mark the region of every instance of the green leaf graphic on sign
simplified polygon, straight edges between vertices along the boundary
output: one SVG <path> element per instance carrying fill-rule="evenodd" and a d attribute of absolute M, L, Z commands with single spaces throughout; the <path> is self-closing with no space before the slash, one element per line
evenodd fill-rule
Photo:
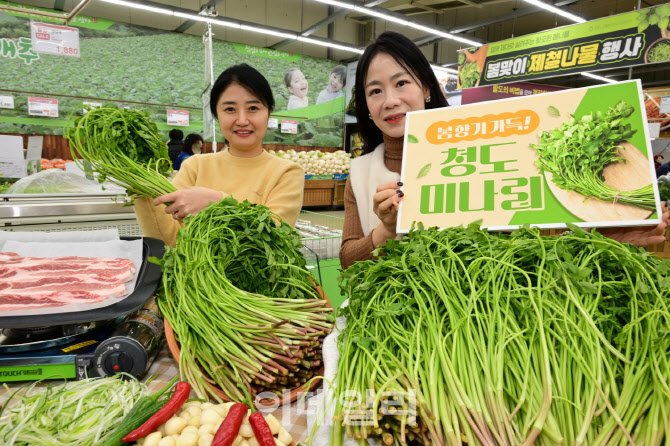
<path fill-rule="evenodd" d="M 667 17 L 666 15 L 666 17 L 660 20 L 658 24 L 658 27 L 662 30 L 667 29 L 667 28 L 670 23 L 670 17 Z"/>
<path fill-rule="evenodd" d="M 408 141 L 408 143 L 419 143 L 418 138 L 413 135 L 409 134 L 407 139 Z"/>
<path fill-rule="evenodd" d="M 432 166 L 432 163 L 428 163 L 430 164 L 425 165 L 420 171 L 417 177 L 417 178 L 421 178 L 427 175 L 429 172 Z"/>
<path fill-rule="evenodd" d="M 649 22 L 645 20 L 638 25 L 637 30 L 638 28 L 638 33 L 640 33 L 642 32 L 649 27 Z"/>
<path fill-rule="evenodd" d="M 551 115 L 557 117 L 561 116 L 559 111 L 556 107 L 552 106 L 549 106 L 548 110 Z"/>

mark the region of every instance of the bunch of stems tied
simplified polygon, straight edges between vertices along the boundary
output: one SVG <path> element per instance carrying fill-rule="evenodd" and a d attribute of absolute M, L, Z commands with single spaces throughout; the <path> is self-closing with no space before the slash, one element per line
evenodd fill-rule
<path fill-rule="evenodd" d="M 349 295 L 349 306 L 344 309 L 348 324 L 339 339 L 340 359 L 337 376 L 335 417 L 331 445 L 342 445 L 345 434 L 364 444 L 365 438 L 376 437 L 386 445 L 621 445 L 628 444 L 652 446 L 670 443 L 670 301 L 666 292 L 670 286 L 670 263 L 631 245 L 621 243 L 575 227 L 573 234 L 560 237 L 541 236 L 538 229 L 521 229 L 511 234 L 490 234 L 474 226 L 444 230 L 417 228 L 401 241 L 388 241 L 378 259 L 356 263 L 342 274 L 342 287 Z"/>
<path fill-rule="evenodd" d="M 266 207 L 245 202 L 240 204 L 231 197 L 213 203 L 193 217 L 188 217 L 186 226 L 178 231 L 176 248 L 168 247 L 163 260 L 162 293 L 157 300 L 160 309 L 173 328 L 181 349 L 180 372 L 200 396 L 210 395 L 218 399 L 207 384 L 215 385 L 234 401 L 241 402 L 246 397 L 237 384 L 243 384 L 253 396 L 268 391 L 281 396 L 284 390 L 301 386 L 315 376 L 321 368 L 321 346 L 323 339 L 332 329 L 333 320 L 332 309 L 317 291 L 313 277 L 307 270 L 298 233 L 283 220 L 278 226 L 273 218 L 279 218 Z"/>
<path fill-rule="evenodd" d="M 167 178 L 172 170 L 172 164 L 169 159 L 166 145 L 158 131 L 156 124 L 151 121 L 148 113 L 132 109 L 122 109 L 110 104 L 102 107 L 91 109 L 81 116 L 72 115 L 64 132 L 64 136 L 70 141 L 70 147 L 73 159 L 82 170 L 97 174 L 99 181 L 108 181 L 127 189 L 128 195 L 140 195 L 154 198 L 177 190 Z"/>
<path fill-rule="evenodd" d="M 620 144 L 632 137 L 638 131 L 631 128 L 631 124 L 623 122 L 634 113 L 635 108 L 620 100 L 615 106 L 609 108 L 606 112 L 596 111 L 577 118 L 573 116 L 559 127 L 540 133 L 540 140 L 538 144 L 530 144 L 536 150 L 538 157 L 536 163 L 540 170 L 552 173 L 552 182 L 562 189 L 576 192 L 586 197 L 608 202 L 620 202 L 651 210 L 657 208 L 652 183 L 636 190 L 620 191 L 606 185 L 603 170 L 610 164 L 625 161 L 620 151 L 624 149 Z M 633 146 L 630 150 L 639 150 Z"/>

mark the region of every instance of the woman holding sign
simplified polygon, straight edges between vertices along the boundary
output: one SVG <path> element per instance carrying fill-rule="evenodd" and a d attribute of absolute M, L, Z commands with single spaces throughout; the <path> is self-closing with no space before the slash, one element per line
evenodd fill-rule
<path fill-rule="evenodd" d="M 439 84 L 428 61 L 412 41 L 398 33 L 388 31 L 383 33 L 366 48 L 358 63 L 355 82 L 356 100 L 356 110 L 359 132 L 364 142 L 364 156 L 352 160 L 350 172 L 345 191 L 345 218 L 340 258 L 342 268 L 346 268 L 354 262 L 373 258 L 372 252 L 387 241 L 398 237 L 395 231 L 399 203 L 404 195 L 399 181 L 402 161 L 405 129 L 405 116 L 408 112 L 448 106 Z M 602 234 L 622 242 L 627 242 L 642 246 L 663 242 L 669 214 L 664 203 L 663 222 L 656 227 L 616 228 L 599 228 Z"/>
<path fill-rule="evenodd" d="M 260 72 L 245 63 L 228 68 L 222 72 L 212 88 L 210 102 L 212 114 L 217 118 L 220 129 L 229 146 L 221 152 L 196 156 L 186 159 L 172 182 L 178 191 L 158 197 L 153 202 L 147 197 L 136 198 L 134 206 L 138 221 L 145 235 L 162 239 L 166 244 L 174 246 L 177 232 L 182 226 L 182 220 L 189 215 L 195 214 L 211 203 L 230 196 L 240 201 L 248 200 L 253 203 L 264 205 L 291 225 L 295 224 L 303 202 L 304 173 L 301 167 L 295 163 L 272 156 L 263 149 L 262 141 L 267 131 L 268 120 L 275 104 L 270 85 Z"/>

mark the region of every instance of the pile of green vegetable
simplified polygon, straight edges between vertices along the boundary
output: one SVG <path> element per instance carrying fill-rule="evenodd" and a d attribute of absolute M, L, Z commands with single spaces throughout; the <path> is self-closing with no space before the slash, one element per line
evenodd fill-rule
<path fill-rule="evenodd" d="M 670 60 L 670 43 L 666 41 L 661 41 L 655 45 L 650 48 L 647 55 L 647 62 L 660 62 Z"/>
<path fill-rule="evenodd" d="M 148 113 L 133 109 L 125 109 L 110 105 L 89 110 L 81 116 L 72 115 L 63 135 L 69 140 L 73 159 L 82 170 L 97 173 L 100 181 L 107 181 L 126 188 L 129 195 L 139 195 L 154 198 L 177 190 L 167 178 L 172 169 L 166 146 L 159 133 L 156 124 L 151 121 Z M 88 165 L 84 164 L 82 160 L 88 161 Z"/>
<path fill-rule="evenodd" d="M 670 310 L 670 264 L 638 248 L 574 227 L 574 233 L 559 237 L 540 236 L 538 229 L 522 229 L 510 234 L 490 234 L 474 226 L 444 230 L 418 228 L 401 241 L 388 241 L 379 259 L 356 263 L 342 274 L 342 286 L 349 296 L 349 306 L 343 310 L 348 324 L 339 339 L 340 358 L 337 375 L 335 422 L 330 445 L 342 445 L 345 433 L 361 442 L 370 436 L 380 439 L 384 445 L 609 445 L 632 444 L 652 446 L 670 442 Z"/>
<path fill-rule="evenodd" d="M 480 71 L 478 63 L 474 62 L 469 63 L 465 63 L 460 69 L 459 73 L 460 83 L 462 88 L 471 88 L 477 86 L 479 80 L 481 76 L 481 71 Z"/>
<path fill-rule="evenodd" d="M 633 191 L 618 191 L 604 184 L 603 169 L 610 164 L 624 160 L 619 153 L 621 143 L 632 137 L 635 133 L 630 124 L 624 124 L 624 120 L 634 112 L 634 108 L 620 100 L 614 107 L 610 107 L 606 113 L 596 111 L 577 118 L 573 116 L 559 127 L 552 130 L 540 132 L 540 143 L 529 145 L 536 150 L 539 159 L 535 162 L 541 171 L 551 172 L 554 183 L 563 190 L 574 191 L 587 197 L 603 201 L 625 203 L 646 209 L 654 210 L 656 206 L 652 184 Z"/>
<path fill-rule="evenodd" d="M 200 396 L 209 394 L 218 399 L 206 383 L 214 383 L 236 402 L 244 401 L 244 392 L 237 386 L 242 383 L 254 396 L 263 391 L 278 393 L 299 386 L 310 380 L 321 368 L 321 341 L 332 329 L 332 310 L 319 295 L 300 249 L 302 245 L 298 233 L 284 221 L 277 225 L 270 210 L 264 206 L 238 202 L 230 196 L 188 219 L 185 227 L 178 231 L 176 248 L 168 248 L 162 260 L 163 272 L 162 283 L 164 291 L 157 301 L 160 309 L 173 328 L 181 349 L 180 371 Z"/>
<path fill-rule="evenodd" d="M 12 396 L 0 412 L 0 443 L 6 446 L 47 445 L 88 446 L 107 444 L 113 444 L 117 430 L 138 401 L 150 398 L 148 388 L 134 379 L 126 381 L 120 374 L 112 377 L 69 382 L 62 384 L 40 387 L 37 383 L 33 383 Z"/>

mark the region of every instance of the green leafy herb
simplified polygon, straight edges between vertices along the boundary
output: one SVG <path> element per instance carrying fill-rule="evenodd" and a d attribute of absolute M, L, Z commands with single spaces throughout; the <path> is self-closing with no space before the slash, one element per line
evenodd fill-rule
<path fill-rule="evenodd" d="M 624 160 L 619 153 L 620 143 L 632 137 L 635 133 L 630 124 L 622 123 L 635 109 L 621 100 L 606 112 L 596 111 L 578 118 L 573 116 L 559 127 L 549 131 L 540 132 L 540 143 L 530 145 L 535 149 L 539 157 L 535 164 L 543 171 L 550 172 L 553 176 L 552 181 L 559 187 L 565 190 L 578 192 L 588 198 L 611 202 L 621 202 L 647 209 L 656 209 L 652 184 L 633 191 L 619 191 L 604 185 L 603 169 L 610 164 Z"/>
<path fill-rule="evenodd" d="M 657 178 L 659 192 L 661 200 L 666 201 L 670 200 L 670 175 L 664 175 Z"/>
<path fill-rule="evenodd" d="M 648 53 L 647 58 L 649 62 L 659 62 L 663 61 L 670 60 L 670 43 L 662 41 L 655 45 L 650 48 Z"/>
<path fill-rule="evenodd" d="M 489 445 L 666 444 L 670 435 L 667 426 L 670 391 L 658 389 L 670 381 L 670 309 L 667 295 L 670 263 L 635 247 L 572 226 L 573 233 L 561 237 L 541 236 L 537 228 L 523 228 L 511 234 L 491 233 L 473 225 L 442 230 L 417 228 L 399 240 L 387 240 L 378 258 L 354 263 L 340 275 L 340 285 L 350 302 L 341 312 L 346 318 L 346 327 L 338 339 L 339 359 L 334 388 L 335 413 L 330 445 L 342 446 L 345 434 L 365 445 L 367 438 L 377 438 L 382 444 L 433 445 Z M 375 426 L 340 422 L 353 413 L 363 413 Z"/>
<path fill-rule="evenodd" d="M 478 63 L 474 62 L 470 63 L 467 63 L 460 69 L 459 74 L 461 86 L 463 88 L 471 88 L 476 86 L 481 76 Z"/>
<path fill-rule="evenodd" d="M 466 59 L 466 54 L 463 52 L 459 52 L 458 57 L 458 65 L 462 65 L 465 63 Z"/>
<path fill-rule="evenodd" d="M 418 143 L 419 141 L 417 137 L 413 135 L 409 134 L 407 138 L 409 144 L 410 143 Z"/>
<path fill-rule="evenodd" d="M 432 165 L 432 163 L 429 163 L 422 167 L 417 176 L 417 178 L 421 178 L 426 176 L 428 174 L 431 169 Z"/>
<path fill-rule="evenodd" d="M 210 205 L 188 220 L 186 226 L 178 231 L 176 248 L 168 247 L 162 261 L 162 286 L 164 291 L 157 300 L 158 306 L 173 328 L 181 347 L 180 370 L 200 398 L 206 395 L 218 398 L 206 383 L 213 383 L 236 401 L 242 401 L 245 395 L 236 385 L 242 382 L 254 396 L 263 391 L 277 392 L 302 385 L 319 371 L 320 344 L 332 326 L 331 310 L 317 292 L 314 278 L 306 268 L 306 262 L 300 250 L 302 246 L 299 234 L 286 222 L 275 223 L 276 216 L 266 207 L 245 202 L 239 203 L 231 196 Z"/>
<path fill-rule="evenodd" d="M 90 110 L 82 116 L 72 115 L 64 134 L 69 141 L 73 159 L 82 170 L 96 172 L 101 182 L 106 180 L 126 188 L 130 195 L 146 196 L 154 198 L 177 190 L 167 178 L 172 169 L 172 165 L 169 159 L 166 145 L 158 132 L 157 126 L 150 119 L 148 113 L 132 109 L 123 109 L 112 105 L 108 105 Z"/>
<path fill-rule="evenodd" d="M 560 112 L 557 108 L 553 106 L 549 106 L 548 108 L 549 114 L 556 117 L 560 117 Z"/>

